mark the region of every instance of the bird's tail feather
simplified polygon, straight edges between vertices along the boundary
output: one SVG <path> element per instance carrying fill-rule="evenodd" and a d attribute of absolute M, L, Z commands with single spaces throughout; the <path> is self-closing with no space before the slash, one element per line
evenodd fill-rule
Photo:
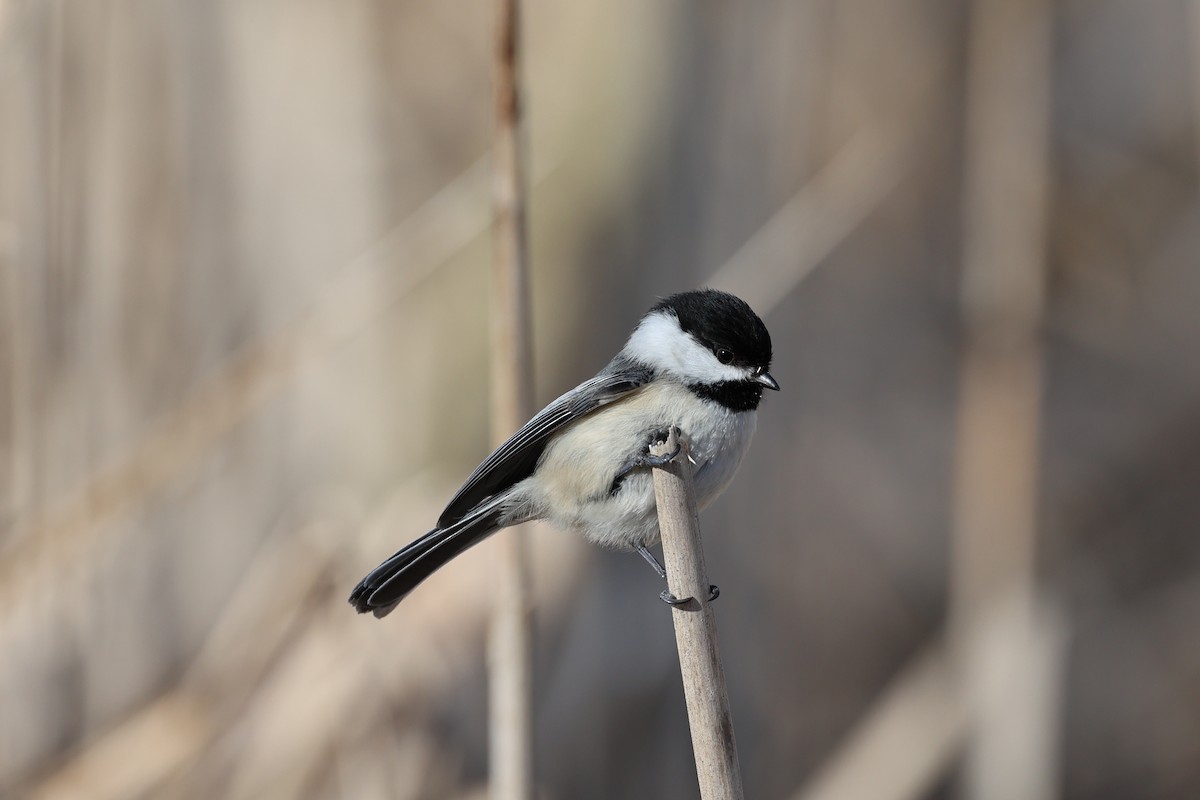
<path fill-rule="evenodd" d="M 377 567 L 358 584 L 348 599 L 359 613 L 373 612 L 376 617 L 386 616 L 411 591 L 434 572 L 452 559 L 499 529 L 502 510 L 498 502 L 492 502 L 474 511 L 449 527 L 434 529 L 400 550 Z"/>

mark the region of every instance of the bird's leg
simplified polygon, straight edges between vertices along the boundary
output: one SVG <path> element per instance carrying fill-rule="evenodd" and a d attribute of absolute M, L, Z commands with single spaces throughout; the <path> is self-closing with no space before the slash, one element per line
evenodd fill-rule
<path fill-rule="evenodd" d="M 666 572 L 664 567 L 650 551 L 646 547 L 643 543 L 640 543 L 635 546 L 639 553 L 651 566 L 664 581 L 666 580 Z M 680 605 L 687 602 L 692 598 L 676 598 L 668 589 L 663 590 L 660 596 L 661 600 L 669 605 L 674 606 Z"/>
<path fill-rule="evenodd" d="M 645 559 L 662 579 L 666 580 L 666 570 L 653 554 L 649 551 L 643 543 L 637 543 L 636 548 L 637 552 Z M 668 589 L 664 589 L 659 598 L 669 605 L 676 606 L 687 602 L 692 598 L 676 598 Z M 719 587 L 715 585 L 710 585 L 708 600 L 712 602 L 719 597 L 720 593 Z"/>
<path fill-rule="evenodd" d="M 637 551 L 650 565 L 661 579 L 666 579 L 666 572 L 664 567 L 657 559 L 647 548 L 644 543 L 638 543 L 636 546 Z"/>

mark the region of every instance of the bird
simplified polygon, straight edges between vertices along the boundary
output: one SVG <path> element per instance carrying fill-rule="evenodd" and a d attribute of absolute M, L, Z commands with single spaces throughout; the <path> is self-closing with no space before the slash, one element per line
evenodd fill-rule
<path fill-rule="evenodd" d="M 660 540 L 651 468 L 673 459 L 679 452 L 651 455 L 653 445 L 667 441 L 672 429 L 687 445 L 698 507 L 704 508 L 730 484 L 751 442 L 763 391 L 781 388 L 770 372 L 773 345 L 765 324 L 746 302 L 731 294 L 713 289 L 696 289 L 662 298 L 644 314 L 621 350 L 599 373 L 549 403 L 484 460 L 445 506 L 434 528 L 385 560 L 355 586 L 348 600 L 358 612 L 384 617 L 430 575 L 458 555 L 504 527 L 542 519 L 561 529 L 577 531 L 596 545 L 639 552 L 663 579 L 666 571 L 650 551 Z M 664 591 L 661 598 L 672 604 L 682 602 Z"/>

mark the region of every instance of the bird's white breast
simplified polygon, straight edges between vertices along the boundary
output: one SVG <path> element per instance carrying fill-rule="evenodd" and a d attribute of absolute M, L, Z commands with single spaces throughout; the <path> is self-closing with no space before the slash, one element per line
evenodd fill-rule
<path fill-rule="evenodd" d="M 565 428 L 548 446 L 534 475 L 519 486 L 522 508 L 517 512 L 520 516 L 546 518 L 559 527 L 579 529 L 590 540 L 609 546 L 631 547 L 640 542 L 653 545 L 659 538 L 651 471 L 639 468 L 625 478 L 615 495 L 611 490 L 616 473 L 629 458 L 643 451 L 650 433 L 676 425 L 684 434 L 694 466 L 694 481 L 698 504 L 702 509 L 722 491 L 732 479 L 750 443 L 756 424 L 756 412 L 733 412 L 714 402 L 702 400 L 680 383 L 659 380 L 652 383 L 631 396 L 595 412 Z"/>

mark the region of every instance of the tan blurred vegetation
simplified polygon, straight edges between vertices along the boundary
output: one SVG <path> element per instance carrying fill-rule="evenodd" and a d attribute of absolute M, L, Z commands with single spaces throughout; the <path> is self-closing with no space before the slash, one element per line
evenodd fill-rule
<path fill-rule="evenodd" d="M 655 296 L 709 282 L 747 297 L 771 327 L 782 393 L 763 406 L 758 440 L 733 487 L 702 519 L 747 797 L 913 797 L 1196 798 L 1200 789 L 1200 13 L 1190 1 L 759 0 L 742 3 L 587 2 L 526 4 L 533 284 L 538 400 L 544 402 L 601 367 Z M 482 796 L 486 779 L 484 631 L 491 606 L 488 544 L 438 574 L 384 622 L 354 616 L 344 597 L 367 568 L 425 529 L 486 448 L 490 93 L 489 8 L 476 2 L 0 0 L 0 796 L 48 798 L 441 798 Z M 655 577 L 636 556 L 595 551 L 558 531 L 534 530 L 536 773 L 545 798 L 693 798 L 695 782 L 671 627 Z"/>

